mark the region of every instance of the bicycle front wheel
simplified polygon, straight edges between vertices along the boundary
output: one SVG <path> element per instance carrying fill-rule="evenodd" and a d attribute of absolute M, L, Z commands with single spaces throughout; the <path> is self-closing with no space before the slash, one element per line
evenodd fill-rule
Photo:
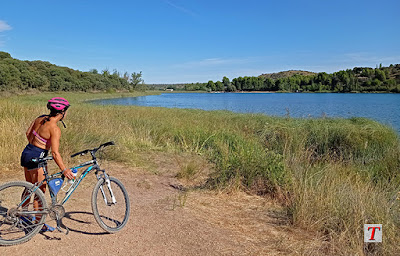
<path fill-rule="evenodd" d="M 104 179 L 100 179 L 96 185 L 93 190 L 92 197 L 92 208 L 94 216 L 99 226 L 109 233 L 114 233 L 120 231 L 127 223 L 129 218 L 130 210 L 130 204 L 128 194 L 125 188 L 121 182 L 117 179 L 113 177 L 109 177 L 110 181 L 110 189 L 109 187 Z M 114 201 L 112 196 L 112 195 L 114 196 Z"/>
<path fill-rule="evenodd" d="M 0 186 L 0 245 L 6 246 L 20 244 L 29 240 L 40 231 L 46 218 L 45 209 L 47 209 L 47 204 L 43 192 L 31 183 L 23 181 L 17 181 L 4 184 Z M 37 189 L 33 192 L 30 192 L 35 189 Z"/>

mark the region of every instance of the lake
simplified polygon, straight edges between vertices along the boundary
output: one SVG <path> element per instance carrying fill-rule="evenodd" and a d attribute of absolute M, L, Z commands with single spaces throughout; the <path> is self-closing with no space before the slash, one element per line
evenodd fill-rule
<path fill-rule="evenodd" d="M 312 117 L 342 117 L 346 118 L 353 117 L 363 117 L 370 118 L 391 126 L 400 133 L 400 94 L 350 94 L 328 93 L 164 93 L 160 95 L 126 98 L 109 99 L 96 101 L 99 104 L 130 105 L 175 108 L 190 108 L 208 110 L 226 110 L 244 113 L 260 113 L 277 116 L 286 116 L 307 118 Z"/>

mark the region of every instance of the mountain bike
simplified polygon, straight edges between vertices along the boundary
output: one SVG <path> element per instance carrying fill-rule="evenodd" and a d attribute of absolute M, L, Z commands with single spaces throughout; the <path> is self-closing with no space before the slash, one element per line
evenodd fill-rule
<path fill-rule="evenodd" d="M 0 245 L 15 245 L 28 241 L 44 227 L 47 216 L 56 221 L 58 231 L 68 234 L 69 230 L 61 221 L 65 214 L 64 205 L 78 186 L 88 173 L 93 172 L 98 180 L 93 190 L 91 198 L 91 204 L 94 217 L 96 221 L 102 229 L 109 233 L 114 233 L 120 231 L 128 222 L 130 211 L 130 203 L 127 191 L 122 183 L 117 179 L 108 175 L 105 170 L 100 168 L 99 164 L 96 157 L 96 152 L 105 147 L 115 145 L 113 141 L 102 144 L 98 148 L 82 150 L 70 156 L 73 157 L 90 153 L 92 160 L 83 163 L 70 169 L 78 169 L 87 167 L 68 187 L 64 196 L 61 200 L 57 200 L 57 195 L 61 188 L 65 178 L 61 172 L 49 175 L 47 169 L 47 161 L 52 160 L 51 156 L 43 158 L 32 159 L 32 161 L 38 163 L 39 167 L 43 167 L 45 179 L 42 181 L 34 184 L 24 181 L 17 181 L 9 182 L 0 186 Z M 44 194 L 39 187 L 45 183 L 49 189 L 51 201 L 50 205 L 47 204 Z"/>

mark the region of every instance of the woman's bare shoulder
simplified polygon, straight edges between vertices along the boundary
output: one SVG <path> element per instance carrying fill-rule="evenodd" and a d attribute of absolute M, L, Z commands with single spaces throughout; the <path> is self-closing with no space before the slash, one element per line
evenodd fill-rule
<path fill-rule="evenodd" d="M 60 133 L 61 131 L 60 127 L 56 124 L 58 123 L 56 123 L 51 122 L 47 124 L 49 125 L 47 126 L 49 130 L 52 130 L 50 131 L 55 132 Z"/>

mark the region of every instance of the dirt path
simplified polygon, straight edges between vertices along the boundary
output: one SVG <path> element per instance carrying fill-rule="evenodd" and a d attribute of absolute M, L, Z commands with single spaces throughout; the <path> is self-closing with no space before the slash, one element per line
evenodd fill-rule
<path fill-rule="evenodd" d="M 33 239 L 26 243 L 10 247 L 0 247 L 0 255 L 37 255 L 41 254 L 62 255 L 286 255 L 317 254 L 322 244 L 311 235 L 291 228 L 285 223 L 285 219 L 278 208 L 264 199 L 238 192 L 232 194 L 209 192 L 184 192 L 176 188 L 179 182 L 175 177 L 176 170 L 170 170 L 179 166 L 169 165 L 168 172 L 160 168 L 159 174 L 148 174 L 144 171 L 137 168 L 126 169 L 112 163 L 108 169 L 110 174 L 120 179 L 126 185 L 131 201 L 131 216 L 128 224 L 121 232 L 114 234 L 107 234 L 97 225 L 91 212 L 90 201 L 91 192 L 95 181 L 93 177 L 86 179 L 65 206 L 66 214 L 63 222 L 70 230 L 69 236 L 56 232 L 48 232 L 36 235 Z"/>

